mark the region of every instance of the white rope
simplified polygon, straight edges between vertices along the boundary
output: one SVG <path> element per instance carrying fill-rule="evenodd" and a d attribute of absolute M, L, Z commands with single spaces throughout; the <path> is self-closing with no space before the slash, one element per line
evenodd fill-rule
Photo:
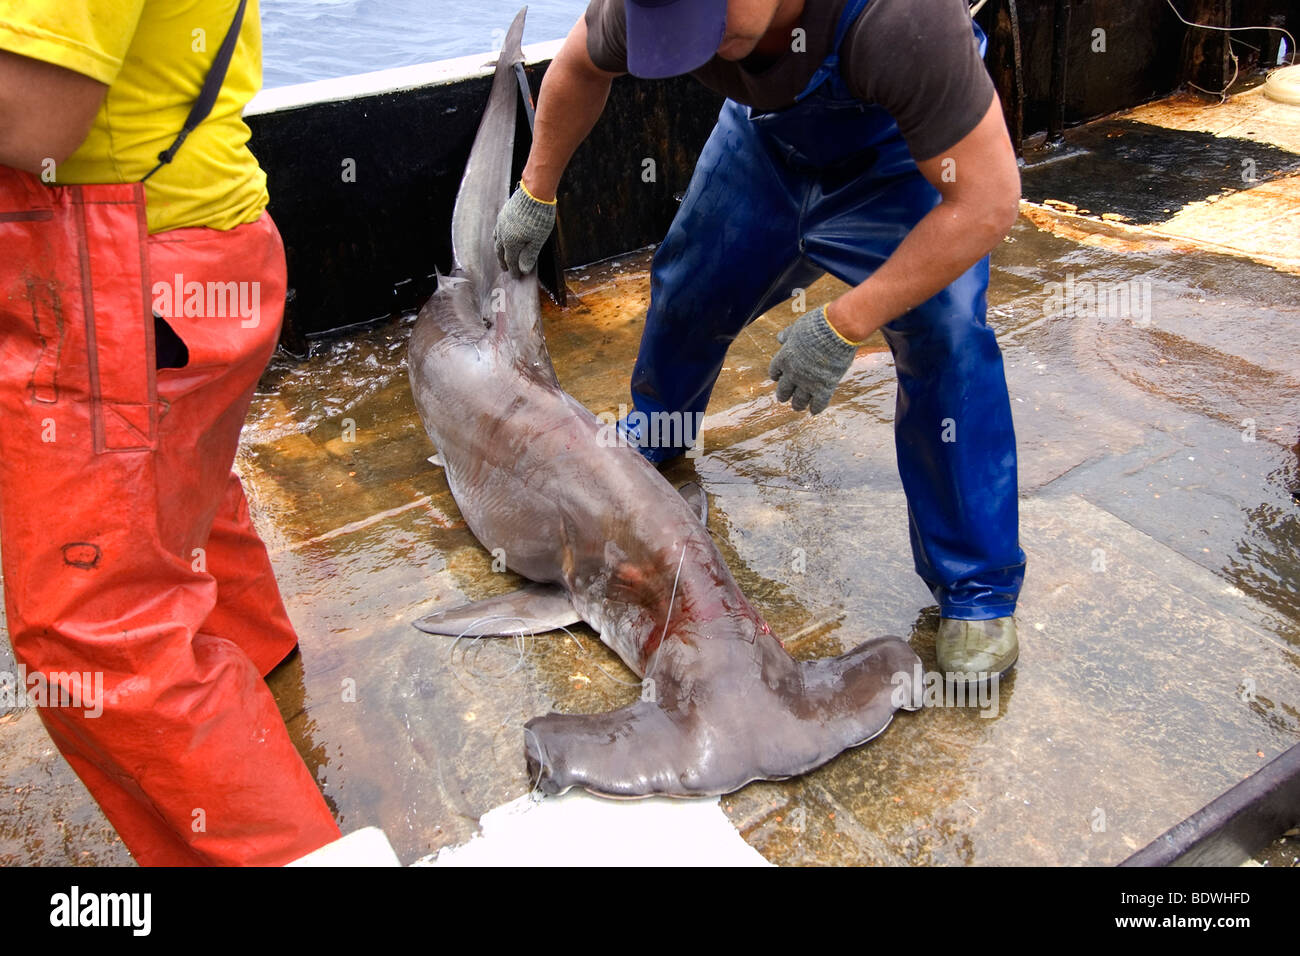
<path fill-rule="evenodd" d="M 1292 65 L 1295 61 L 1295 40 L 1291 33 L 1284 28 L 1271 26 L 1256 26 L 1226 27 L 1197 23 L 1185 19 L 1174 5 L 1173 0 L 1166 0 L 1169 6 L 1179 20 L 1186 25 L 1203 29 L 1222 32 L 1231 32 L 1255 30 L 1269 30 L 1283 33 L 1289 39 Z"/>

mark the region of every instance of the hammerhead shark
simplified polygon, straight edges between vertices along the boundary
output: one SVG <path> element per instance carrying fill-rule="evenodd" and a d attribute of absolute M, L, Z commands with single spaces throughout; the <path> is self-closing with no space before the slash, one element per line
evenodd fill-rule
<path fill-rule="evenodd" d="M 415 623 L 426 632 L 456 636 L 545 632 L 584 620 L 643 682 L 641 700 L 613 712 L 584 715 L 547 714 L 525 723 L 526 766 L 540 791 L 556 795 L 576 786 L 609 797 L 702 796 L 731 792 L 756 779 L 783 779 L 806 772 L 883 732 L 898 708 L 917 710 L 921 702 L 910 679 L 920 660 L 905 641 L 892 636 L 873 639 L 836 658 L 794 660 L 740 591 L 704 524 L 704 495 L 696 485 L 679 494 L 635 449 L 601 439 L 604 424 L 560 387 L 543 336 L 536 272 L 516 276 L 500 267 L 493 241 L 494 222 L 509 193 L 518 92 L 515 75 L 525 11 L 519 13 L 505 37 L 488 100 L 457 197 L 452 221 L 454 268 L 420 312 L 409 342 L 408 366 L 415 404 L 444 466 L 449 487 L 470 529 L 488 550 L 503 549 L 507 567 L 534 582 L 522 591 L 433 614 Z"/>

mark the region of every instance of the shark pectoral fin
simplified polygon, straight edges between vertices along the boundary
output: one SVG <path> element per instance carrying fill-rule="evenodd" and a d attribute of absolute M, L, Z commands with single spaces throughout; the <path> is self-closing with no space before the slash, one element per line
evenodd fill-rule
<path fill-rule="evenodd" d="M 702 487 L 697 482 L 690 482 L 681 486 L 678 491 L 681 496 L 698 516 L 702 524 L 707 526 L 708 510 L 708 502 L 707 495 Z"/>
<path fill-rule="evenodd" d="M 413 626 L 427 633 L 454 636 L 506 636 L 524 633 L 542 633 L 570 626 L 581 620 L 564 589 L 556 586 L 535 584 L 510 593 L 440 611 L 417 620 Z"/>

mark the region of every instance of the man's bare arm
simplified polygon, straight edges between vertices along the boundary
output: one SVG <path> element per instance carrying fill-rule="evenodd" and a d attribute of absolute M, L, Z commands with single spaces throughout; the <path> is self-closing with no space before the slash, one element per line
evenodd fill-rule
<path fill-rule="evenodd" d="M 524 185 L 535 198 L 548 202 L 555 198 L 561 176 L 576 149 L 586 137 L 603 111 L 613 79 L 619 75 L 601 70 L 592 61 L 587 49 L 587 32 L 585 17 L 580 17 L 546 72 L 538 98 L 534 137 L 528 160 L 522 174 Z"/>
<path fill-rule="evenodd" d="M 108 89 L 106 85 L 75 71 L 0 50 L 0 164 L 38 174 L 47 158 L 62 163 L 85 139 Z"/>
<path fill-rule="evenodd" d="M 1019 170 L 996 94 L 984 117 L 970 133 L 939 156 L 917 163 L 921 172 L 940 193 L 943 200 L 917 224 L 892 255 L 871 277 L 830 304 L 826 312 L 828 323 L 845 338 L 858 343 L 890 321 L 910 311 L 952 283 L 991 250 L 1010 231 L 1018 214 L 1020 191 Z"/>

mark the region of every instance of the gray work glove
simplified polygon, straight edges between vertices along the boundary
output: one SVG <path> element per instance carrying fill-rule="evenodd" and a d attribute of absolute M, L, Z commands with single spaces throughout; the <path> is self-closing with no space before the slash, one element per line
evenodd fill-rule
<path fill-rule="evenodd" d="M 500 265 L 517 276 L 534 270 L 541 249 L 554 227 L 557 207 L 532 198 L 520 184 L 502 208 L 494 229 L 494 241 Z"/>
<path fill-rule="evenodd" d="M 810 409 L 813 415 L 825 410 L 834 389 L 849 369 L 858 347 L 847 343 L 826 322 L 824 306 L 803 315 L 790 326 L 778 333 L 777 340 L 783 344 L 773 358 L 769 368 L 769 377 L 778 382 L 777 397 L 779 402 L 790 401 L 795 412 Z"/>

